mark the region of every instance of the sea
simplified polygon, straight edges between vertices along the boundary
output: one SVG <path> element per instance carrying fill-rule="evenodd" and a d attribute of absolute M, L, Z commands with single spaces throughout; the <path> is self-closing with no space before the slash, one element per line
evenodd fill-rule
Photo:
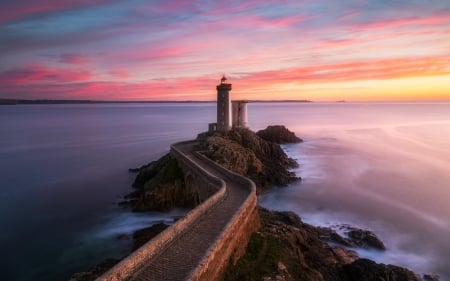
<path fill-rule="evenodd" d="M 132 189 L 131 185 L 135 175 L 127 170 L 157 159 L 169 151 L 171 143 L 194 138 L 216 119 L 215 103 L 119 103 L 114 104 L 0 105 L 0 250 L 0 275 L 2 280 L 68 280 L 73 273 L 84 270 L 108 258 L 121 258 L 129 252 L 132 242 L 131 234 L 136 230 L 163 221 L 169 223 L 175 218 L 184 215 L 188 210 L 176 209 L 166 213 L 134 213 L 118 204 Z M 303 143 L 282 145 L 287 154 L 298 161 L 300 166 L 294 170 L 303 180 L 284 187 L 276 187 L 270 192 L 259 197 L 259 203 L 266 208 L 296 212 L 306 223 L 337 228 L 342 225 L 351 225 L 373 231 L 386 245 L 387 251 L 357 249 L 359 255 L 383 263 L 408 267 L 418 273 L 435 273 L 440 275 L 442 281 L 450 281 L 450 103 L 281 103 L 249 103 L 248 108 L 250 128 L 256 131 L 275 124 L 283 124 L 303 139 Z"/>

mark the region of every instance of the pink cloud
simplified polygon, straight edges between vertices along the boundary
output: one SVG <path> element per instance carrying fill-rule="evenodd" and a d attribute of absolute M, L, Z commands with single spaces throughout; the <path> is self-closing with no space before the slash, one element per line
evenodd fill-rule
<path fill-rule="evenodd" d="M 328 64 L 313 66 L 292 68 L 252 73 L 243 76 L 237 79 L 238 83 L 249 89 L 263 87 L 266 85 L 274 85 L 295 82 L 306 84 L 313 83 L 339 82 L 361 80 L 376 80 L 422 76 L 441 75 L 450 73 L 448 66 L 450 63 L 450 58 L 442 57 L 425 57 L 423 58 L 390 59 L 371 61 L 358 61 L 334 64 Z"/>
<path fill-rule="evenodd" d="M 365 24 L 357 24 L 352 27 L 353 30 L 361 30 L 365 31 L 372 30 L 382 30 L 400 27 L 414 25 L 428 26 L 431 25 L 439 25 L 443 23 L 450 22 L 450 14 L 440 14 L 436 15 L 433 15 L 425 17 L 413 17 L 403 18 L 388 20 L 379 20 L 376 22 Z"/>
<path fill-rule="evenodd" d="M 167 79 L 156 79 L 136 82 L 128 81 L 120 81 L 121 68 L 116 71 L 118 80 L 106 81 L 88 80 L 93 77 L 87 72 L 77 70 L 51 69 L 41 66 L 32 65 L 26 68 L 0 73 L 0 79 L 3 97 L 18 98 L 88 99 L 123 100 L 215 100 L 215 86 L 218 82 L 219 74 Z M 418 57 L 413 58 L 355 61 L 350 62 L 296 67 L 267 71 L 230 75 L 231 82 L 235 85 L 235 94 L 243 96 L 250 96 L 261 89 L 274 89 L 283 84 L 314 84 L 363 80 L 376 80 L 449 74 L 450 57 Z"/>
<path fill-rule="evenodd" d="M 0 84 L 7 84 L 14 85 L 27 83 L 31 83 L 54 82 L 58 83 L 89 80 L 92 76 L 90 72 L 83 70 L 61 69 L 50 69 L 40 64 L 32 64 L 23 68 L 19 68 L 7 71 L 0 73 Z"/>
<path fill-rule="evenodd" d="M 249 26 L 257 28 L 282 29 L 286 28 L 304 21 L 308 19 L 308 17 L 296 16 L 284 17 L 276 18 L 272 18 L 257 16 L 247 16 L 243 17 L 239 17 L 237 21 L 233 21 L 233 23 L 236 27 Z"/>
<path fill-rule="evenodd" d="M 109 0 L 67 0 L 63 1 L 59 0 L 36 0 L 32 1 L 24 0 L 16 0 L 14 1 L 9 1 L 8 3 L 2 4 L 2 7 L 0 11 L 0 23 L 9 21 L 25 17 L 31 15 L 50 12 L 56 12 L 76 8 L 87 7 L 99 5 L 111 1 Z"/>
<path fill-rule="evenodd" d="M 83 64 L 90 61 L 90 60 L 87 56 L 79 54 L 67 53 L 65 54 L 61 54 L 60 57 L 59 62 L 69 64 Z"/>
<path fill-rule="evenodd" d="M 131 76 L 129 72 L 125 69 L 117 68 L 119 69 L 115 69 L 111 70 L 108 72 L 112 77 L 117 78 L 130 78 Z"/>

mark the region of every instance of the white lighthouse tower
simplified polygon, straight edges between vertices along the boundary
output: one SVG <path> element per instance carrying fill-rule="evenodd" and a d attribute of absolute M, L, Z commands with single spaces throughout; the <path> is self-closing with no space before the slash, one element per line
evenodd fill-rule
<path fill-rule="evenodd" d="M 248 126 L 248 122 L 247 105 L 248 101 L 242 100 L 235 100 L 237 101 L 232 101 L 232 124 L 233 128 L 247 128 Z"/>

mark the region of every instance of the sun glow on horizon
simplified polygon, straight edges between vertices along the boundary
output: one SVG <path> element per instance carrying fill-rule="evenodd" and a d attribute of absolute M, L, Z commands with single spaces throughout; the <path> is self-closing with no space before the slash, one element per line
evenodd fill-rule
<path fill-rule="evenodd" d="M 209 2 L 155 1 L 150 4 L 145 1 L 122 2 L 108 1 L 81 3 L 48 0 L 46 6 L 37 2 L 14 1 L 4 6 L 0 15 L 0 63 L 0 98 L 35 99 L 154 100 L 214 100 L 215 85 L 223 72 L 227 73 L 234 88 L 232 96 L 241 99 L 284 100 L 288 99 L 322 101 L 450 101 L 450 39 L 450 2 L 410 3 L 395 3 L 379 1 L 368 1 L 364 4 L 352 0 L 340 5 L 324 0 L 309 2 L 289 1 L 265 3 L 253 0 L 247 0 L 238 4 Z M 317 12 L 326 6 L 326 12 Z"/>

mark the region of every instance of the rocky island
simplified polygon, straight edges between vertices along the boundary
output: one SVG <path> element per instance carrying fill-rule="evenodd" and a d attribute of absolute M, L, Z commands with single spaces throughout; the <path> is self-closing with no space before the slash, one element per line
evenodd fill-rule
<path fill-rule="evenodd" d="M 245 128 L 236 128 L 225 133 L 216 132 L 211 134 L 203 133 L 198 136 L 199 143 L 197 150 L 215 162 L 232 171 L 249 178 L 256 183 L 258 193 L 266 192 L 275 186 L 285 186 L 299 179 L 290 169 L 299 165 L 294 159 L 289 158 L 278 143 L 301 142 L 301 139 L 292 137 L 293 133 L 288 130 L 283 126 L 269 126 L 268 128 L 255 133 Z M 139 168 L 130 170 L 138 173 L 133 184 L 135 191 L 125 196 L 134 211 L 167 211 L 174 207 L 191 208 L 198 204 L 195 194 L 187 194 L 183 179 L 183 173 L 173 156 L 167 154 L 159 159 Z M 269 141 L 274 139 L 278 136 L 277 142 Z"/>
<path fill-rule="evenodd" d="M 258 212 L 261 225 L 251 237 L 244 255 L 234 265 L 230 264 L 225 274 L 224 280 L 262 280 L 266 281 L 317 280 L 349 281 L 364 280 L 387 280 L 408 281 L 421 280 L 419 276 L 407 269 L 393 265 L 378 264 L 368 259 L 359 258 L 354 249 L 360 247 L 383 251 L 386 246 L 371 231 L 358 229 L 352 226 L 342 226 L 345 230 L 345 237 L 330 228 L 316 227 L 305 223 L 293 212 L 276 212 L 259 207 Z M 224 133 L 203 133 L 198 136 L 199 143 L 197 149 L 204 155 L 228 169 L 252 179 L 256 184 L 258 193 L 267 192 L 274 186 L 285 186 L 294 181 L 302 180 L 289 170 L 298 165 L 295 160 L 288 157 L 279 145 L 283 143 L 299 142 L 303 141 L 283 126 L 270 126 L 266 129 L 255 133 L 248 129 L 237 128 Z M 138 173 L 133 185 L 136 190 L 128 196 L 126 204 L 131 206 L 133 210 L 141 212 L 154 210 L 165 211 L 175 207 L 195 207 L 198 203 L 193 194 L 186 194 L 184 186 L 182 170 L 178 167 L 176 159 L 168 154 L 159 159 L 132 171 Z M 134 250 L 168 226 L 162 224 L 158 224 L 136 232 L 133 236 L 135 243 Z M 76 278 L 73 280 L 91 280 L 106 269 L 97 269 L 98 273 L 84 274 L 85 278 Z"/>

